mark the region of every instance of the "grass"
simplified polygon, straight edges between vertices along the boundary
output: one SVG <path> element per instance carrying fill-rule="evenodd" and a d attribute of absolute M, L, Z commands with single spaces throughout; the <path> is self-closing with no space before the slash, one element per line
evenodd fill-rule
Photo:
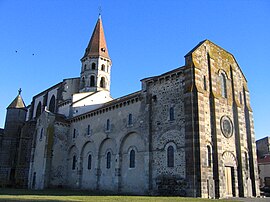
<path fill-rule="evenodd" d="M 58 190 L 51 189 L 39 191 L 22 189 L 0 189 L 0 201 L 5 201 L 10 202 L 19 201 L 26 202 L 30 201 L 45 202 L 45 201 L 52 202 L 70 201 L 74 202 L 78 201 L 97 202 L 128 202 L 172 202 L 209 202 L 214 200 L 206 199 L 195 198 L 175 197 L 164 197 L 142 196 L 130 196 L 108 195 L 100 195 L 100 194 L 88 191 L 70 190 L 60 189 L 62 190 L 56 189 Z M 228 200 L 218 200 L 218 202 L 228 202 Z"/>

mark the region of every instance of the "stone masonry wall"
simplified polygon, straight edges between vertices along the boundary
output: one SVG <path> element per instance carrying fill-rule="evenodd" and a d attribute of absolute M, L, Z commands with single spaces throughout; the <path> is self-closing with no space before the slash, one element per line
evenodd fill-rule
<path fill-rule="evenodd" d="M 198 96 L 199 118 L 200 122 L 199 126 L 200 136 L 202 184 L 202 197 L 213 197 L 213 187 L 215 187 L 216 197 L 225 197 L 231 194 L 238 196 L 248 196 L 251 191 L 251 181 L 249 171 L 249 156 L 248 136 L 244 108 L 244 91 L 247 91 L 246 80 L 238 65 L 232 55 L 208 41 L 196 49 L 192 54 L 192 60 L 195 70 L 196 87 L 198 91 Z M 226 165 L 232 167 L 234 175 L 232 189 L 232 193 L 228 193 L 226 189 L 225 169 Z M 225 136 L 222 127 L 223 119 L 227 119 L 231 122 L 232 128 L 231 135 Z M 208 166 L 206 161 L 207 157 L 207 144 L 212 148 L 213 165 Z M 221 93 L 222 88 L 221 79 L 221 74 L 224 74 L 226 78 L 226 86 L 227 94 L 225 98 Z M 212 181 L 216 179 L 216 184 Z M 216 171 L 214 165 L 217 165 Z"/>
<path fill-rule="evenodd" d="M 152 128 L 151 126 L 153 160 L 152 167 L 152 175 L 153 193 L 165 195 L 185 195 L 185 179 L 186 175 L 185 152 L 185 124 L 184 107 L 183 84 L 183 80 L 184 78 L 181 70 L 179 70 L 174 72 L 166 74 L 155 79 L 148 83 L 147 93 L 152 96 L 151 109 L 151 120 Z M 170 146 L 174 147 L 174 162 L 172 166 L 168 166 L 168 147 Z"/>
<path fill-rule="evenodd" d="M 146 150 L 147 146 L 147 136 L 144 124 L 145 124 L 144 115 L 145 112 L 141 105 L 139 94 L 125 99 L 116 103 L 87 114 L 72 119 L 69 131 L 67 135 L 67 162 L 65 166 L 67 170 L 66 181 L 68 187 L 106 191 L 114 191 L 128 193 L 145 194 L 148 190 L 148 169 L 147 154 Z M 130 154 L 131 150 L 135 150 L 135 167 L 130 168 Z M 62 142 L 55 141 L 54 150 L 61 147 Z M 58 128 L 58 134 L 64 134 L 66 129 Z M 57 173 L 57 167 L 52 166 L 52 173 Z M 108 153 L 110 153 L 110 165 L 108 168 Z M 53 162 L 57 162 L 54 158 L 60 158 L 55 155 L 53 155 Z M 128 121 L 130 113 L 132 116 L 132 121 Z M 54 184 L 57 185 L 56 180 Z"/>

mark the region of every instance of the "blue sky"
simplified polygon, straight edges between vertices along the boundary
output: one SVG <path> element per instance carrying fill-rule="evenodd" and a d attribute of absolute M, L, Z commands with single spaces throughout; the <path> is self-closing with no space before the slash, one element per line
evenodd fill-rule
<path fill-rule="evenodd" d="M 270 123 L 269 119 L 270 111 L 270 93 L 268 93 L 270 69 L 269 63 L 270 55 L 268 49 L 270 45 L 270 0 L 264 0 L 203 0 L 116 0 L 0 0 L 0 103 L 0 127 L 4 126 L 6 108 L 16 96 L 19 88 L 23 90 L 22 95 L 26 105 L 30 104 L 32 96 L 61 81 L 65 78 L 76 77 L 80 74 L 80 60 L 88 43 L 98 16 L 100 4 L 102 8 L 102 17 L 109 53 L 113 62 L 112 71 L 111 93 L 114 98 L 140 90 L 140 79 L 151 76 L 157 75 L 184 65 L 184 55 L 188 52 L 202 40 L 208 39 L 232 53 L 246 76 L 251 96 L 251 105 L 254 111 L 255 133 L 258 139 L 270 134 Z"/>

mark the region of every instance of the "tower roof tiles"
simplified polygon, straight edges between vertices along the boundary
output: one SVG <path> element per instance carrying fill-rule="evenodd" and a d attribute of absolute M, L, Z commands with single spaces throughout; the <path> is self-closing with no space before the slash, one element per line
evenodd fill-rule
<path fill-rule="evenodd" d="M 102 23 L 101 15 L 99 17 L 93 32 L 89 43 L 85 51 L 85 53 L 82 59 L 88 56 L 89 57 L 97 57 L 101 56 L 110 59 L 108 52 L 108 51 L 105 38 L 104 31 Z"/>
<path fill-rule="evenodd" d="M 19 90 L 19 94 L 17 96 L 11 103 L 7 108 L 7 109 L 16 108 L 26 108 L 26 106 L 20 94 L 21 92 L 21 90 Z"/>

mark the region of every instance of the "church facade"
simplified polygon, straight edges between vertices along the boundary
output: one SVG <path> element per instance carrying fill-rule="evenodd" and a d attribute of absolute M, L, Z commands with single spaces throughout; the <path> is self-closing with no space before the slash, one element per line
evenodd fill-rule
<path fill-rule="evenodd" d="M 23 186 L 32 189 L 42 189 L 56 187 L 65 187 L 119 193 L 126 193 L 144 195 L 178 195 L 209 198 L 222 198 L 230 196 L 259 196 L 258 176 L 253 118 L 247 81 L 237 62 L 232 54 L 208 40 L 202 41 L 185 56 L 185 65 L 158 76 L 142 79 L 142 88 L 137 92 L 115 99 L 110 96 L 110 77 L 112 64 L 107 47 L 101 18 L 99 17 L 89 43 L 81 60 L 82 65 L 80 77 L 66 79 L 34 96 L 30 105 L 26 107 L 21 97 L 20 93 L 7 109 L 7 114 L 5 127 L 0 137 L 0 177 L 2 186 L 11 185 Z"/>

